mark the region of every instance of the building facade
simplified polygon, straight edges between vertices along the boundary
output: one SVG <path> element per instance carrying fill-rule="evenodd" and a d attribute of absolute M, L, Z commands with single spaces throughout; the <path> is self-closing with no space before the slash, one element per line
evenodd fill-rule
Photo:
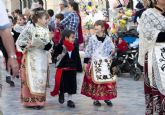
<path fill-rule="evenodd" d="M 20 9 L 22 10 L 24 8 L 31 8 L 32 3 L 37 1 L 39 0 L 2 0 L 4 1 L 7 8 L 9 12 L 11 12 L 15 10 L 16 9 Z M 88 2 L 91 1 L 95 7 L 95 5 L 98 5 L 98 8 L 103 9 L 107 9 L 108 7 L 107 8 L 108 1 L 111 1 L 109 0 L 67 0 L 70 1 L 84 2 Z M 62 1 L 60 0 L 42 0 L 44 3 L 44 8 L 47 9 L 52 9 L 56 11 L 58 11 L 59 6 L 58 5 L 59 1 Z M 134 8 L 135 8 L 135 4 L 136 6 L 138 0 L 126 0 L 128 1 L 132 1 L 132 4 L 134 4 Z M 122 1 L 124 0 L 119 0 Z M 110 2 L 109 3 L 110 5 Z"/>
<path fill-rule="evenodd" d="M 31 8 L 32 3 L 38 1 L 36 0 L 3 0 L 6 6 L 9 11 L 10 12 L 14 11 L 16 9 L 21 9 L 22 10 L 24 8 Z M 55 9 L 53 10 L 57 9 L 58 5 L 58 2 L 61 0 L 43 0 L 44 4 L 44 8 L 47 9 Z"/>

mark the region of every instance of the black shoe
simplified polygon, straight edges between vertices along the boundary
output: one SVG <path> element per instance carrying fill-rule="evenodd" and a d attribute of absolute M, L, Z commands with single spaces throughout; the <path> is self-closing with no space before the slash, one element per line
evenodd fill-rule
<path fill-rule="evenodd" d="M 67 103 L 67 106 L 71 108 L 75 108 L 75 105 L 73 101 L 69 100 Z"/>
<path fill-rule="evenodd" d="M 33 106 L 23 106 L 28 109 L 33 109 L 35 107 Z"/>
<path fill-rule="evenodd" d="M 10 87 L 15 87 L 15 83 L 12 81 L 10 81 L 9 85 L 10 83 Z"/>
<path fill-rule="evenodd" d="M 10 84 L 11 87 L 15 87 L 15 83 L 11 80 L 11 76 L 6 76 L 6 83 Z"/>
<path fill-rule="evenodd" d="M 113 105 L 111 101 L 110 100 L 106 100 L 104 101 L 108 106 L 112 106 Z"/>
<path fill-rule="evenodd" d="M 60 93 L 59 96 L 59 103 L 62 104 L 64 103 L 64 93 Z"/>
<path fill-rule="evenodd" d="M 15 77 L 19 79 L 19 75 L 18 75 Z"/>
<path fill-rule="evenodd" d="M 6 76 L 6 83 L 9 83 L 10 85 L 11 77 L 10 76 Z"/>
<path fill-rule="evenodd" d="M 33 109 L 38 110 L 40 110 L 44 107 L 42 106 L 34 106 Z"/>
<path fill-rule="evenodd" d="M 99 107 L 100 105 L 101 107 L 101 103 L 98 101 L 94 101 L 93 103 L 94 105 Z"/>

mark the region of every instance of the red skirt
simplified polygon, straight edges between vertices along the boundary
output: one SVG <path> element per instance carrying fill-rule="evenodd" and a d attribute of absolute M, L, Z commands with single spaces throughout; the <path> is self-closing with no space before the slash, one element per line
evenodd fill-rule
<path fill-rule="evenodd" d="M 117 89 L 116 82 L 105 84 L 97 84 L 93 82 L 91 77 L 91 75 L 89 79 L 85 74 L 84 78 L 81 91 L 81 94 L 86 95 L 84 96 L 90 97 L 95 100 L 110 100 L 117 97 Z"/>

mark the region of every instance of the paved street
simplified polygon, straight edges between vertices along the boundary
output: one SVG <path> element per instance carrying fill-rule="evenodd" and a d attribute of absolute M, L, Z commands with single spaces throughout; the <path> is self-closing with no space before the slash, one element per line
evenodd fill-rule
<path fill-rule="evenodd" d="M 52 97 L 49 95 L 50 89 L 51 91 L 53 87 L 54 77 L 54 69 L 52 64 L 51 67 L 51 80 L 50 78 L 51 84 L 51 88 L 48 88 L 47 93 L 47 103 L 44 109 L 40 110 L 33 110 L 24 108 L 21 104 L 20 99 L 20 80 L 15 78 L 16 86 L 17 87 L 11 88 L 8 84 L 4 83 L 3 90 L 3 95 L 1 99 L 0 100 L 0 110 L 3 111 L 3 115 L 144 115 L 145 108 L 144 103 L 143 85 L 143 81 L 142 80 L 138 81 L 134 81 L 132 78 L 126 77 L 120 77 L 118 80 L 118 97 L 112 101 L 114 105 L 115 106 L 111 107 L 106 106 L 102 101 L 102 106 L 100 107 L 94 107 L 91 99 L 80 94 L 80 91 L 83 78 L 83 74 L 78 74 L 77 78 L 78 82 L 78 94 L 73 97 L 77 108 L 71 109 L 66 106 L 66 102 L 62 105 L 58 103 L 58 97 Z"/>

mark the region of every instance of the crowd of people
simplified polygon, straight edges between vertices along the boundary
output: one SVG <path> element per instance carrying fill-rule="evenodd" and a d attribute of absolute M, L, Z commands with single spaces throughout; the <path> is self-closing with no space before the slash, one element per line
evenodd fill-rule
<path fill-rule="evenodd" d="M 100 100 L 102 100 L 109 106 L 113 106 L 111 100 L 117 97 L 116 73 L 114 70 L 115 65 L 113 61 L 113 57 L 116 52 L 115 46 L 125 51 L 119 43 L 126 44 L 120 36 L 117 45 L 115 41 L 108 29 L 113 27 L 107 24 L 106 20 L 96 20 L 90 28 L 92 31 L 88 37 L 89 38 L 85 44 L 83 67 L 79 52 L 79 45 L 84 42 L 83 29 L 81 19 L 81 14 L 78 3 L 73 1 L 72 2 L 60 1 L 60 10 L 55 14 L 53 10 L 44 10 L 43 6 L 43 2 L 35 3 L 33 4 L 31 9 L 25 8 L 22 13 L 20 10 L 15 10 L 12 15 L 8 16 L 3 3 L 0 0 L 0 14 L 2 14 L 2 18 L 0 20 L 0 37 L 1 35 L 0 47 L 6 61 L 7 68 L 11 76 L 6 75 L 6 82 L 10 84 L 10 86 L 15 86 L 14 81 L 12 81 L 12 77 L 16 77 L 21 79 L 21 100 L 24 107 L 40 110 L 45 106 L 46 96 L 46 89 L 49 85 L 49 61 L 51 53 L 56 69 L 54 79 L 54 87 L 50 95 L 59 97 L 58 100 L 61 105 L 65 102 L 65 93 L 68 94 L 67 106 L 71 108 L 76 108 L 72 95 L 77 93 L 77 82 L 76 78 L 77 72 L 82 72 L 84 69 L 84 78 L 81 89 L 81 94 L 91 98 L 95 106 L 101 106 Z M 165 89 L 164 82 L 164 41 L 163 37 L 165 36 L 165 22 L 164 18 L 165 14 L 165 4 L 164 0 L 158 0 L 154 1 L 150 0 L 144 0 L 143 3 L 139 1 L 137 6 L 140 10 L 135 13 L 135 18 L 134 23 L 138 24 L 139 38 L 139 64 L 144 66 L 144 88 L 146 104 L 146 115 L 162 115 L 165 113 L 164 102 Z M 126 14 L 121 11 L 120 14 Z"/>
<path fill-rule="evenodd" d="M 67 106 L 71 108 L 75 108 L 75 104 L 72 98 L 72 94 L 76 94 L 77 90 L 77 83 L 76 76 L 77 72 L 82 72 L 83 69 L 79 52 L 79 44 L 83 43 L 83 37 L 79 7 L 78 2 L 60 2 L 60 11 L 55 14 L 53 10 L 44 10 L 42 5 L 36 3 L 32 5 L 32 9 L 24 9 L 22 13 L 19 9 L 14 11 L 13 15 L 9 16 L 11 28 L 10 27 L 10 32 L 12 32 L 13 38 L 14 43 L 15 41 L 14 53 L 14 57 L 11 59 L 17 59 L 19 69 L 19 73 L 12 71 L 10 76 L 6 76 L 6 82 L 10 84 L 10 86 L 15 86 L 14 82 L 11 76 L 14 75 L 21 79 L 21 100 L 24 107 L 36 109 L 41 109 L 45 106 L 46 96 L 46 88 L 49 84 L 49 55 L 51 52 L 56 66 L 55 79 L 55 85 L 53 90 L 50 94 L 53 96 L 59 95 L 59 103 L 63 104 L 65 100 L 64 94 L 68 92 L 68 97 Z M 92 98 L 95 106 L 101 106 L 99 100 L 104 100 L 108 106 L 112 106 L 112 102 L 110 100 L 117 96 L 116 86 L 116 82 L 103 83 L 99 84 L 92 81 L 90 69 L 88 66 L 92 65 L 90 61 L 94 52 L 100 44 L 104 43 L 101 51 L 103 51 L 105 56 L 109 58 L 113 55 L 115 47 L 112 41 L 108 35 L 106 35 L 104 27 L 104 21 L 98 20 L 93 27 L 97 30 L 96 34 L 92 35 L 96 37 L 92 37 L 88 44 L 85 55 L 84 63 L 86 63 L 84 66 L 85 73 L 84 82 L 82 88 L 82 94 Z M 5 48 L 2 46 L 2 51 L 5 55 L 6 61 L 8 61 L 8 54 L 5 54 L 6 52 Z M 94 89 L 95 93 L 92 93 Z M 93 95 L 97 94 L 97 96 Z M 96 47 L 94 46 L 99 45 Z M 103 42 L 106 41 L 106 43 Z M 89 86 L 92 85 L 92 87 Z"/>

